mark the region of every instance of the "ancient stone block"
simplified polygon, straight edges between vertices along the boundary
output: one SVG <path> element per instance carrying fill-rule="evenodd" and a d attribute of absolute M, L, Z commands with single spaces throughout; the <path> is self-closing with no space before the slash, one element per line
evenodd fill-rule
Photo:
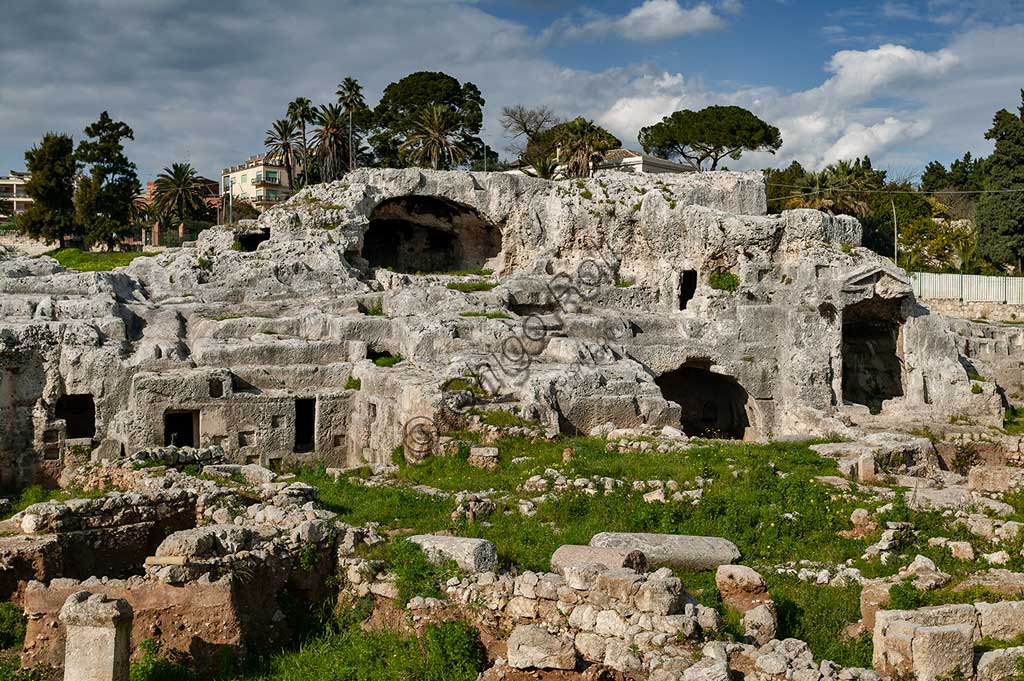
<path fill-rule="evenodd" d="M 572 639 L 551 634 L 545 629 L 536 625 L 521 625 L 514 628 L 507 642 L 507 659 L 510 666 L 519 669 L 554 669 L 573 670 L 576 665 L 576 649 Z"/>
<path fill-rule="evenodd" d="M 590 541 L 590 546 L 606 548 L 618 548 L 641 551 L 647 556 L 649 564 L 655 566 L 662 565 L 694 570 L 714 569 L 720 565 L 732 563 L 740 557 L 739 551 L 733 543 L 723 538 L 663 534 L 603 532 L 596 535 Z"/>
<path fill-rule="evenodd" d="M 102 595 L 79 591 L 68 597 L 60 611 L 59 619 L 66 628 L 65 659 L 65 681 L 128 681 L 129 659 L 131 652 L 130 638 L 133 613 L 127 601 L 120 599 L 112 600 Z"/>
<path fill-rule="evenodd" d="M 483 572 L 492 571 L 497 568 L 497 554 L 494 544 L 486 540 L 481 539 L 432 535 L 414 535 L 407 539 L 420 546 L 427 557 L 433 561 L 440 561 L 449 560 L 453 561 L 462 569 L 471 572 Z"/>

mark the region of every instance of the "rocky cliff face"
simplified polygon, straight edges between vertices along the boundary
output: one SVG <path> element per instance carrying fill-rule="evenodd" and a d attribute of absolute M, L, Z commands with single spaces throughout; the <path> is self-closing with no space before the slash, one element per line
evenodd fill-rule
<path fill-rule="evenodd" d="M 763 182 L 755 172 L 649 176 L 608 173 L 583 181 L 552 182 L 508 174 L 362 169 L 335 183 L 312 186 L 252 222 L 209 229 L 185 247 L 140 259 L 112 274 L 66 273 L 51 260 L 0 252 L 0 458 L 5 482 L 54 475 L 76 447 L 110 458 L 154 445 L 219 445 L 237 462 L 324 459 L 336 465 L 385 460 L 396 443 L 429 447 L 468 410 L 502 409 L 541 423 L 548 431 L 583 432 L 614 427 L 677 427 L 689 435 L 746 438 L 820 435 L 893 422 L 906 426 L 964 416 L 984 425 L 1001 423 L 1002 408 L 995 383 L 971 379 L 961 339 L 945 320 L 916 305 L 905 272 L 860 245 L 860 226 L 855 219 L 799 209 L 768 217 Z"/>

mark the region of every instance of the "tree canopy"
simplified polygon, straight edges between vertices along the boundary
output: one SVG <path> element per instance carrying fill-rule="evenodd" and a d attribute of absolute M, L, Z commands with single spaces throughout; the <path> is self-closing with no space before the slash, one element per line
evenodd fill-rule
<path fill-rule="evenodd" d="M 76 167 L 73 139 L 65 134 L 47 133 L 40 143 L 25 153 L 27 169 L 31 176 L 25 186 L 26 192 L 33 200 L 25 212 L 17 220 L 18 229 L 23 233 L 46 242 L 59 242 L 62 248 L 71 240 L 82 235 L 76 224 L 73 198 Z"/>
<path fill-rule="evenodd" d="M 678 158 L 695 170 L 716 170 L 720 162 L 727 157 L 737 161 L 744 151 L 766 151 L 773 154 L 782 144 L 781 132 L 747 110 L 736 106 L 711 106 L 700 111 L 684 110 L 675 112 L 654 125 L 642 128 L 639 134 L 639 141 L 645 152 L 659 155 L 668 158 Z"/>
<path fill-rule="evenodd" d="M 105 110 L 96 122 L 85 128 L 87 139 L 80 142 L 75 157 L 88 169 L 88 175 L 80 183 L 74 199 L 77 220 L 83 227 L 87 241 L 91 243 L 106 243 L 110 249 L 131 222 L 132 202 L 141 190 L 135 164 L 128 159 L 124 152 L 123 140 L 134 140 L 133 130 L 124 122 L 114 121 Z"/>
<path fill-rule="evenodd" d="M 474 156 L 482 146 L 482 142 L 478 136 L 482 126 L 484 100 L 478 88 L 471 82 L 461 83 L 450 75 L 440 72 L 421 71 L 409 75 L 387 86 L 379 103 L 373 113 L 375 130 L 369 139 L 381 165 L 395 167 L 402 166 L 401 146 L 418 131 L 426 109 L 430 107 L 440 107 L 447 110 L 454 123 L 454 135 Z"/>
<path fill-rule="evenodd" d="M 995 142 L 993 154 L 986 161 L 984 189 L 993 192 L 982 195 L 977 204 L 978 242 L 979 255 L 997 262 L 1014 264 L 1019 272 L 1024 260 L 1024 191 L 1005 191 L 1010 190 L 1024 190 L 1024 89 L 1021 93 L 1021 105 L 1016 114 L 1004 109 L 995 114 L 992 127 L 984 137 Z"/>

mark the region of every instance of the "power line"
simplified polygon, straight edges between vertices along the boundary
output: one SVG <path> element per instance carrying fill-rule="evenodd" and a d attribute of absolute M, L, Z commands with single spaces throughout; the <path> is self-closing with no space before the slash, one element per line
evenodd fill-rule
<path fill-rule="evenodd" d="M 874 194 L 925 194 L 919 190 L 853 189 L 842 187 L 829 187 L 784 197 L 776 197 L 767 200 L 774 201 L 785 200 L 834 191 L 841 191 L 847 193 Z M 966 195 L 1012 193 L 1024 192 L 1024 188 L 1012 188 L 1010 189 L 982 190 L 943 190 L 926 193 L 935 195 Z M 765 186 L 799 189 L 800 185 L 779 184 L 771 183 Z"/>

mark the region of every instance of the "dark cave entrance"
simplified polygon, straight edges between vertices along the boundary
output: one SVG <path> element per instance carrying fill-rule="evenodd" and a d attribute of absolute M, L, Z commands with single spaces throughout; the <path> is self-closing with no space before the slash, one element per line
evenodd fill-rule
<path fill-rule="evenodd" d="M 679 306 L 679 310 L 685 310 L 689 302 L 694 296 L 696 292 L 698 279 L 696 270 L 685 270 L 680 273 L 679 284 L 679 295 L 680 293 Z"/>
<path fill-rule="evenodd" d="M 270 239 L 270 228 L 262 228 L 257 231 L 238 234 L 237 239 L 239 246 L 239 250 L 243 252 L 255 252 L 260 244 Z"/>
<path fill-rule="evenodd" d="M 301 398 L 295 400 L 295 439 L 293 451 L 297 453 L 305 453 L 312 452 L 315 447 L 316 398 Z"/>
<path fill-rule="evenodd" d="M 701 366 L 686 365 L 663 374 L 655 379 L 665 398 L 680 405 L 681 409 L 680 426 L 685 434 L 692 437 L 713 437 L 743 439 L 751 424 L 747 411 L 749 396 L 742 386 L 732 377 L 714 373 Z"/>
<path fill-rule="evenodd" d="M 372 267 L 390 268 L 398 272 L 412 273 L 423 272 L 448 272 L 483 268 L 487 261 L 500 253 L 502 246 L 501 231 L 481 216 L 475 209 L 440 197 L 410 195 L 384 200 L 372 211 L 361 254 Z"/>
<path fill-rule="evenodd" d="M 200 414 L 199 410 L 168 410 L 164 415 L 164 446 L 174 445 L 178 447 L 196 447 L 199 440 Z"/>
<path fill-rule="evenodd" d="M 94 438 L 96 429 L 95 420 L 95 405 L 93 395 L 89 394 L 72 394 L 60 396 L 56 402 L 55 411 L 55 418 L 64 420 L 66 424 L 65 438 L 69 439 Z"/>
<path fill-rule="evenodd" d="M 879 413 L 885 400 L 903 396 L 903 368 L 900 349 L 900 335 L 904 321 L 901 315 L 902 299 L 888 300 L 875 297 L 844 308 L 842 314 L 842 392 L 844 401 L 867 406 L 872 413 Z"/>

